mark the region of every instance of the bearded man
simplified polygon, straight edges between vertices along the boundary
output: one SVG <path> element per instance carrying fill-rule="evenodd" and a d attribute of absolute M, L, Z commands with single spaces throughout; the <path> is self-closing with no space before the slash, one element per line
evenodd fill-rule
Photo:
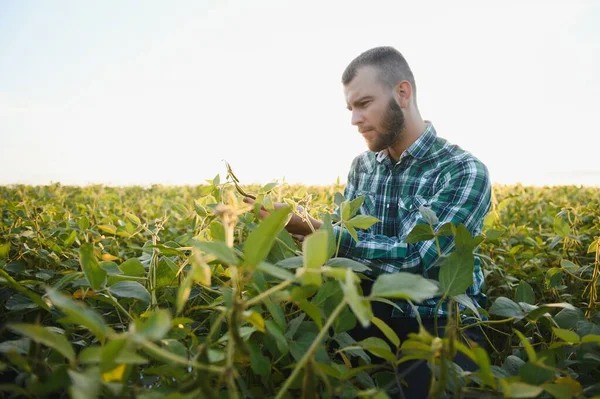
<path fill-rule="evenodd" d="M 487 169 L 484 164 L 468 152 L 438 136 L 433 124 L 422 119 L 417 104 L 417 88 L 413 74 L 402 53 L 391 47 L 377 47 L 362 53 L 348 65 L 342 76 L 345 96 L 352 123 L 364 137 L 369 150 L 357 156 L 352 162 L 345 190 L 345 199 L 365 198 L 359 212 L 381 220 L 366 231 L 357 231 L 359 241 L 355 242 L 347 231 L 334 227 L 337 240 L 341 234 L 341 244 L 338 256 L 352 258 L 368 265 L 373 271 L 366 274 L 374 279 L 381 273 L 407 272 L 419 274 L 429 278 L 436 278 L 439 267 L 435 262 L 439 256 L 434 240 L 412 244 L 404 243 L 409 232 L 419 223 L 426 223 L 418 208 L 422 206 L 430 207 L 439 219 L 436 230 L 446 223 L 463 224 L 473 236 L 481 233 L 484 218 L 491 206 L 491 185 Z M 415 313 L 408 304 L 399 302 L 401 310 L 379 302 L 372 302 L 373 313 L 392 327 L 402 341 L 410 332 L 419 332 Z M 408 386 L 402 394 L 407 398 L 427 397 L 431 375 L 427 365 L 408 362 L 400 365 Z M 433 298 L 415 306 L 426 328 L 434 334 L 434 317 L 439 298 Z M 474 283 L 466 292 L 477 307 L 484 296 L 481 292 L 483 277 L 479 258 L 475 256 Z M 310 234 L 312 230 L 300 217 L 294 215 L 286 227 L 290 233 L 302 236 Z M 349 333 L 358 341 L 372 335 L 386 339 L 378 329 L 372 325 L 366 330 L 359 325 Z M 454 244 L 453 237 L 439 237 L 440 251 L 444 255 L 452 251 Z M 438 326 L 444 327 L 448 309 L 442 304 L 438 311 Z M 464 369 L 472 369 L 474 365 L 464 357 L 458 357 L 454 360 Z M 482 342 L 481 332 L 474 328 L 467 330 L 472 340 Z M 372 281 L 366 280 L 362 283 L 364 295 L 370 294 Z M 311 218 L 310 222 L 316 230 L 323 223 Z"/>

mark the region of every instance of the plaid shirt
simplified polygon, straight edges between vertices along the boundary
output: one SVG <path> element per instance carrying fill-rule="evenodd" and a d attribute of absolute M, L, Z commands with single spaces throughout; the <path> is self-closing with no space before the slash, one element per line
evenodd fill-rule
<path fill-rule="evenodd" d="M 342 233 L 339 256 L 355 259 L 371 267 L 371 278 L 383 273 L 406 272 L 420 274 L 429 278 L 438 274 L 430 267 L 439 256 L 434 240 L 410 244 L 405 244 L 404 239 L 417 223 L 426 223 L 418 209 L 421 205 L 429 207 L 435 212 L 439 220 L 436 230 L 445 223 L 463 224 L 473 236 L 481 234 L 484 217 L 491 207 L 491 186 L 486 166 L 471 154 L 437 136 L 433 125 L 428 122 L 427 129 L 400 157 L 395 164 L 386 150 L 376 153 L 367 151 L 355 158 L 351 166 L 345 191 L 345 199 L 353 199 L 359 196 L 365 196 L 359 213 L 376 217 L 380 221 L 367 230 L 357 230 L 359 242 L 355 242 L 345 229 Z M 479 258 L 475 255 L 474 284 L 465 292 L 476 301 L 485 297 L 481 292 L 483 277 Z M 432 318 L 439 298 L 432 298 L 416 306 L 422 318 Z M 411 307 L 403 301 L 396 302 L 404 311 L 393 310 L 392 317 L 414 317 Z M 448 254 L 454 248 L 454 238 L 450 237 L 439 237 L 441 254 Z M 448 314 L 443 303 L 438 313 L 441 317 Z M 333 228 L 337 239 L 340 233 L 340 225 Z"/>

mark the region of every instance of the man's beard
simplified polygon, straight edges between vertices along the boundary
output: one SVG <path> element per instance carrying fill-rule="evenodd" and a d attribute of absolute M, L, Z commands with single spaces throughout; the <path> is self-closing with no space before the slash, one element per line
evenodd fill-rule
<path fill-rule="evenodd" d="M 405 118 L 402 110 L 392 96 L 389 102 L 387 111 L 382 126 L 383 132 L 379 134 L 376 140 L 370 148 L 371 150 L 376 152 L 381 151 L 391 146 L 399 140 L 404 132 L 405 128 Z"/>

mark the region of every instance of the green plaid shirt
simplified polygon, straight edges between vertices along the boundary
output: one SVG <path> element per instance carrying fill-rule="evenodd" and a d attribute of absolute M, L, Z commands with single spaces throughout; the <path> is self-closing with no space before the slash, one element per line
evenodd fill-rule
<path fill-rule="evenodd" d="M 370 278 L 383 273 L 406 272 L 420 274 L 429 278 L 438 274 L 430 267 L 439 256 L 434 239 L 409 245 L 403 241 L 417 223 L 426 223 L 418 209 L 421 205 L 429 207 L 435 212 L 439 220 L 436 230 L 445 223 L 463 224 L 473 236 L 481 234 L 484 217 L 491 207 L 491 184 L 486 166 L 471 154 L 437 136 L 433 125 L 428 122 L 427 129 L 401 156 L 395 164 L 386 150 L 377 153 L 368 151 L 355 158 L 351 166 L 345 191 L 345 199 L 353 199 L 359 196 L 365 196 L 359 213 L 376 217 L 380 221 L 367 230 L 357 230 L 359 242 L 355 242 L 345 229 L 342 233 L 339 256 L 355 259 L 371 267 Z M 474 283 L 466 292 L 475 302 L 484 297 L 481 292 L 483 277 L 479 258 L 475 255 Z M 416 306 L 422 318 L 432 318 L 439 298 L 433 298 Z M 405 311 L 393 310 L 392 317 L 415 317 L 408 303 L 397 301 L 398 305 Z M 451 236 L 439 238 L 442 254 L 448 254 L 454 248 L 454 240 Z M 441 317 L 447 315 L 446 307 L 441 305 L 438 313 Z M 341 229 L 337 225 L 334 229 L 337 239 Z"/>

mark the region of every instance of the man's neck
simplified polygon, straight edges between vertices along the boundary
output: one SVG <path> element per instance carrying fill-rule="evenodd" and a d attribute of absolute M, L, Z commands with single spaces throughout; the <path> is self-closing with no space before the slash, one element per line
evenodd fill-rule
<path fill-rule="evenodd" d="M 405 129 L 399 140 L 392 145 L 393 146 L 388 147 L 388 151 L 391 158 L 396 162 L 397 162 L 404 151 L 411 145 L 424 133 L 427 128 L 427 125 L 419 115 L 418 117 L 410 120 L 407 118 L 406 122 Z"/>

